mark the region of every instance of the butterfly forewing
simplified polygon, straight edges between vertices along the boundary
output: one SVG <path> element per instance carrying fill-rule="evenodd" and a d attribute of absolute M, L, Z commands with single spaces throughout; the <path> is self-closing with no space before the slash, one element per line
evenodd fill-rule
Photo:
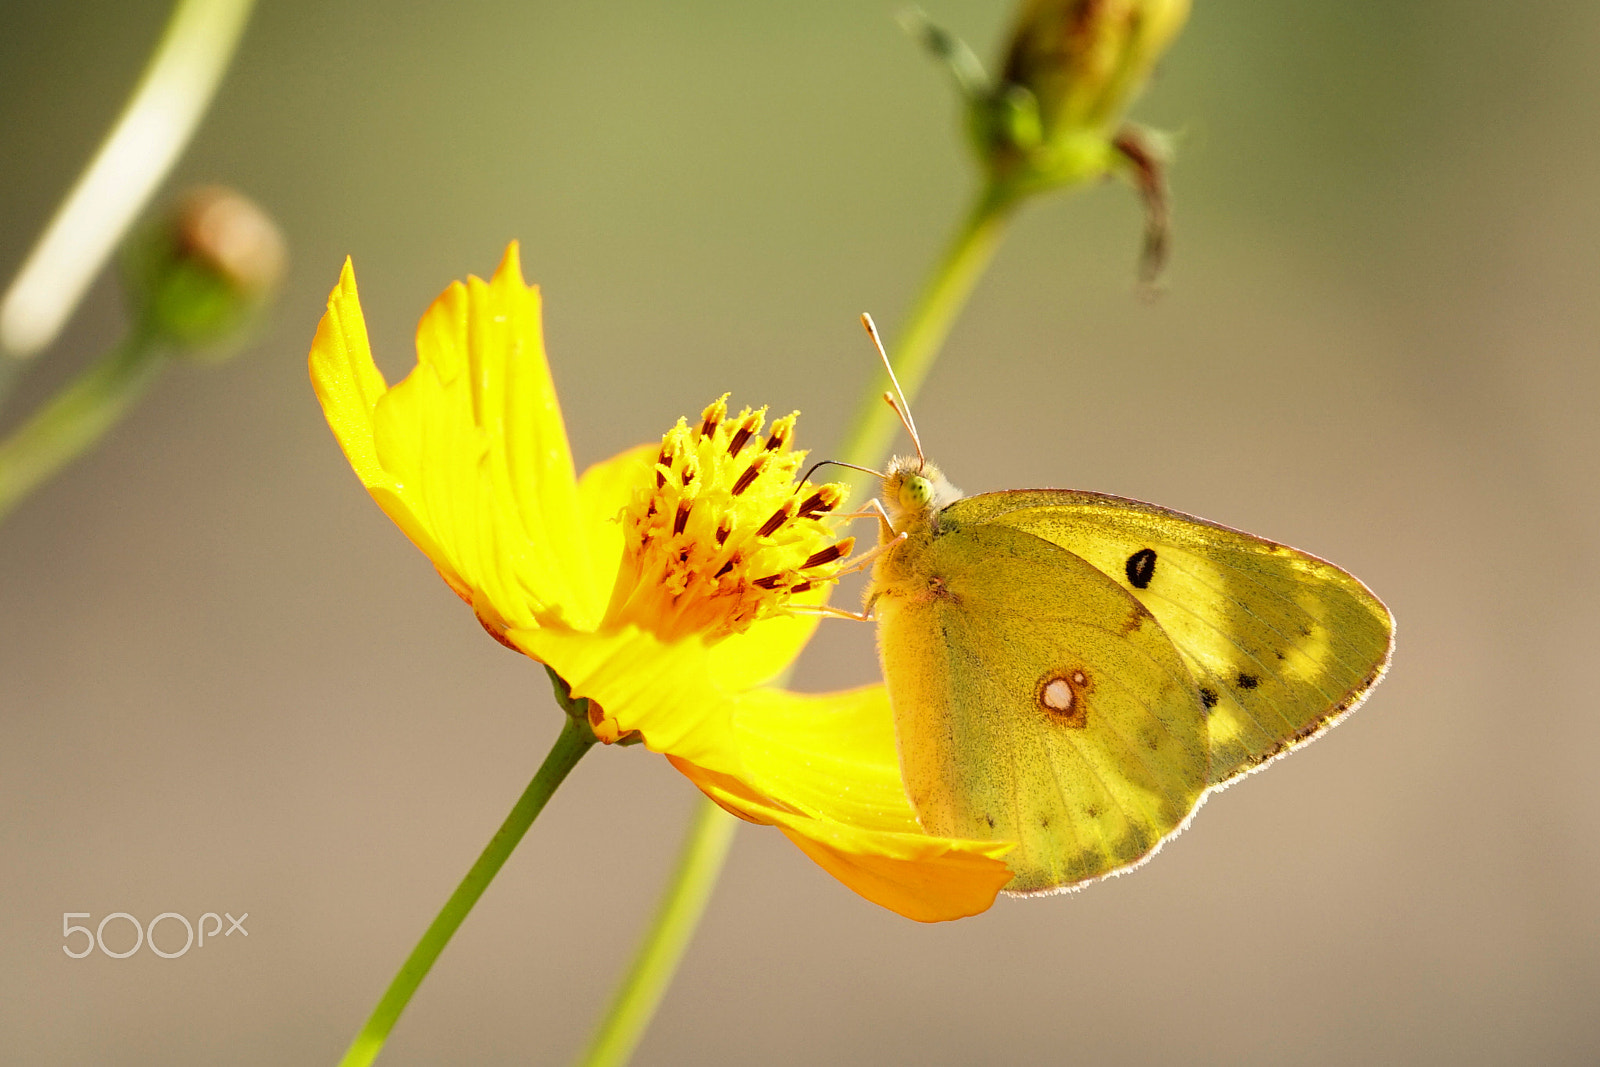
<path fill-rule="evenodd" d="M 1038 536 L 1083 558 L 1145 605 L 1180 650 L 1207 709 L 1213 784 L 1223 784 L 1322 732 L 1358 704 L 1386 668 L 1392 644 L 1393 623 L 1383 604 L 1352 576 L 1316 557 L 1248 534 L 1137 501 L 1091 493 L 1056 490 L 1033 490 L 987 494 L 956 502 L 940 518 L 958 526 L 1007 526 Z"/>
<path fill-rule="evenodd" d="M 883 664 L 893 707 L 906 787 L 926 831 L 945 836 L 1018 841 L 1008 860 L 1015 877 L 1007 890 L 1030 893 L 1072 885 L 1137 863 L 1186 822 L 1211 781 L 1205 707 L 1180 654 L 1150 611 L 1100 570 L 1045 540 L 1004 524 L 922 530 L 879 562 L 874 587 Z"/>

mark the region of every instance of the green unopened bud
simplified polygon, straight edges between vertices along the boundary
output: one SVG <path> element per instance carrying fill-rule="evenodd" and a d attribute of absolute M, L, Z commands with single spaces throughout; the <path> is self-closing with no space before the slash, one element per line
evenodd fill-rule
<path fill-rule="evenodd" d="M 968 46 L 914 10 L 902 14 L 903 26 L 948 68 L 967 106 L 972 136 L 994 203 L 1013 204 L 1033 194 L 1069 186 L 1118 173 L 1133 183 L 1145 202 L 1146 220 L 1142 273 L 1147 284 L 1155 281 L 1165 258 L 1168 230 L 1165 166 L 1168 153 L 1164 138 L 1124 122 L 1125 113 L 1187 18 L 1191 0 L 1025 0 L 1008 44 L 1000 77 L 992 81 Z"/>
<path fill-rule="evenodd" d="M 204 350 L 211 356 L 225 356 L 235 349 L 276 291 L 286 266 L 286 246 L 280 231 L 268 215 L 245 196 L 223 187 L 205 187 L 189 192 L 167 216 L 130 240 L 123 262 L 133 312 L 144 329 L 185 351 Z"/>
<path fill-rule="evenodd" d="M 1127 110 L 1187 18 L 1190 0 L 1025 0 L 997 82 L 987 92 L 971 96 L 972 129 L 978 150 L 995 186 L 1018 195 L 1071 185 L 1112 173 L 1127 177 L 1145 200 L 1146 225 L 1141 273 L 1147 284 L 1154 282 L 1164 263 L 1168 241 L 1168 211 L 1165 180 L 1165 147 L 1161 140 L 1123 122 Z"/>
<path fill-rule="evenodd" d="M 1029 0 L 1022 10 L 1001 74 L 1002 89 L 1025 88 L 1036 99 L 1041 123 L 1048 137 L 1083 130 L 1111 134 L 1187 17 L 1190 0 Z"/>

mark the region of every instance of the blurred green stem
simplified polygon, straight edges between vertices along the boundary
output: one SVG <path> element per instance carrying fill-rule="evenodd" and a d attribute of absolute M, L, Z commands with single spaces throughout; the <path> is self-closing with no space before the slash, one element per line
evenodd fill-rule
<path fill-rule="evenodd" d="M 0 522 L 27 494 L 93 445 L 119 421 L 148 388 L 168 361 L 168 347 L 149 330 L 136 325 L 123 341 L 106 353 L 27 419 L 0 445 Z"/>
<path fill-rule="evenodd" d="M 711 896 L 738 822 L 708 799 L 704 798 L 682 846 L 677 869 L 661 900 L 652 923 L 585 1056 L 578 1062 L 584 1067 L 615 1067 L 628 1061 L 653 1016 Z M 1018 200 L 1009 190 L 991 185 L 982 191 L 923 290 L 906 323 L 900 344 L 889 347 L 907 402 L 915 399 L 952 325 L 997 248 Z M 900 420 L 881 398 L 890 382 L 881 371 L 857 408 L 840 457 L 848 462 L 876 469 L 883 464 Z M 855 473 L 849 481 L 852 498 L 858 495 L 868 476 Z"/>
<path fill-rule="evenodd" d="M 908 403 L 913 402 L 930 372 L 954 322 L 999 245 L 1020 198 L 1008 186 L 986 184 L 925 285 L 902 330 L 898 344 L 883 339 Z M 889 456 L 891 442 L 901 427 L 899 418 L 882 398 L 890 383 L 881 370 L 859 403 L 840 450 L 844 461 L 878 470 Z M 845 477 L 853 500 L 859 497 L 870 477 L 860 472 L 848 472 Z"/>
<path fill-rule="evenodd" d="M 649 932 L 580 1064 L 584 1067 L 616 1067 L 628 1061 L 666 991 L 717 882 L 740 821 L 703 797 L 682 848 L 669 890 L 663 895 Z"/>
<path fill-rule="evenodd" d="M 0 358 L 29 356 L 52 342 L 111 252 L 186 145 L 207 108 L 232 57 L 253 6 L 253 0 L 180 0 L 129 102 L 86 170 L 65 198 L 0 302 Z"/>
<path fill-rule="evenodd" d="M 411 998 L 446 945 L 569 772 L 596 741 L 585 717 L 568 713 L 557 741 L 509 814 L 412 951 L 339 1063 L 339 1067 L 364 1067 L 374 1061 Z"/>

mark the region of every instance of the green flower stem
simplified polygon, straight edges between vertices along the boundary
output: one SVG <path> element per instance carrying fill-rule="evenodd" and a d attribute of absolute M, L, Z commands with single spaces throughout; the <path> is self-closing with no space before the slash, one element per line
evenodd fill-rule
<path fill-rule="evenodd" d="M 580 1064 L 584 1067 L 618 1067 L 629 1060 L 667 989 L 715 887 L 740 821 L 703 796 L 686 838 L 671 883 L 662 898 L 648 934 Z"/>
<path fill-rule="evenodd" d="M 955 320 L 998 247 L 1019 199 L 1008 186 L 989 184 L 984 187 L 925 286 L 896 343 L 885 342 L 907 402 L 913 401 L 928 375 Z M 901 430 L 899 419 L 881 397 L 889 387 L 888 377 L 880 372 L 862 400 L 847 431 L 840 454 L 845 461 L 877 470 L 887 459 L 894 436 Z M 859 498 L 869 476 L 852 471 L 845 476 L 853 500 Z"/>
<path fill-rule="evenodd" d="M 156 378 L 169 359 L 167 347 L 148 330 L 135 326 L 122 342 L 105 354 L 14 430 L 0 445 L 0 522 L 33 489 L 92 446 L 131 409 Z"/>
<path fill-rule="evenodd" d="M 569 714 L 557 741 L 507 817 L 405 961 L 340 1062 L 339 1067 L 364 1067 L 374 1061 L 413 994 L 454 934 L 563 780 L 596 741 L 585 717 Z"/>
<path fill-rule="evenodd" d="M 25 357 L 50 344 L 140 209 L 146 203 L 192 136 L 231 60 L 253 5 L 253 0 L 179 0 L 162 37 L 124 111 L 30 253 L 0 303 L 0 356 Z"/>
<path fill-rule="evenodd" d="M 738 821 L 704 797 L 682 846 L 676 873 L 664 893 L 652 923 L 587 1052 L 579 1062 L 584 1067 L 611 1067 L 627 1063 L 655 1012 L 705 908 L 725 860 Z M 998 246 L 1017 201 L 1009 191 L 992 185 L 984 189 L 928 282 L 907 323 L 902 340 L 892 350 L 898 377 L 909 403 L 925 379 L 952 324 Z M 881 466 L 900 423 L 881 398 L 888 378 L 880 374 L 859 408 L 842 453 L 847 461 L 874 468 Z M 850 482 L 853 497 L 864 486 L 866 475 L 856 475 Z"/>

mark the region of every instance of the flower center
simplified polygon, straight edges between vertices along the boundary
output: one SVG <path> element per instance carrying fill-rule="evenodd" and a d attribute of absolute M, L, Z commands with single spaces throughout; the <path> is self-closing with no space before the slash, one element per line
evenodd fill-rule
<path fill-rule="evenodd" d="M 652 484 L 637 490 L 623 517 L 627 547 L 624 574 L 633 588 L 617 590 L 625 599 L 611 616 L 644 626 L 669 639 L 697 632 L 714 639 L 742 632 L 761 619 L 789 612 L 790 599 L 834 580 L 855 539 L 835 539 L 824 518 L 846 498 L 842 484 L 793 484 L 806 453 L 790 449 L 797 414 L 785 415 L 764 432 L 766 409 L 744 409 L 730 420 L 724 394 L 692 426 L 682 419 L 663 437 Z"/>

